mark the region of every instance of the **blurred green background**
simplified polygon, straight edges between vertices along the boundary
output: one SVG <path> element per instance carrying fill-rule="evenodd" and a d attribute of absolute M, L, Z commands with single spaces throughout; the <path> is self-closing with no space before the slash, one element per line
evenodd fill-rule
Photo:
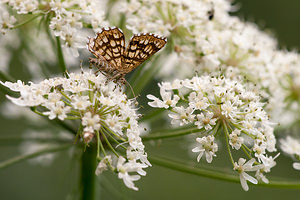
<path fill-rule="evenodd" d="M 267 188 L 250 185 L 250 191 L 244 192 L 239 184 L 220 181 L 201 177 L 171 170 L 154 165 L 153 167 L 147 169 L 147 176 L 143 178 L 136 183 L 139 188 L 138 192 L 133 191 L 126 189 L 120 179 L 118 180 L 116 174 L 108 172 L 98 178 L 97 183 L 99 199 L 142 199 L 146 200 L 159 199 L 211 199 L 243 199 L 243 200 L 260 198 L 263 199 L 299 199 L 300 190 L 290 189 Z M 67 199 L 67 194 L 71 193 L 77 195 L 78 191 L 80 152 L 76 151 L 64 151 L 59 153 L 52 164 L 48 166 L 33 165 L 25 161 L 4 169 L 0 169 L 0 200 L 34 200 L 38 199 L 49 200 L 56 200 Z M 284 1 L 280 0 L 239 0 L 235 3 L 240 6 L 239 11 L 232 14 L 237 15 L 246 20 L 257 23 L 261 29 L 267 29 L 273 33 L 278 39 L 281 48 L 291 50 L 300 48 L 300 0 L 294 0 Z M 168 157 L 193 163 L 196 159 L 196 155 L 190 156 L 189 152 L 191 148 L 188 142 L 182 142 L 182 138 L 165 140 L 159 143 L 152 144 L 149 142 L 145 143 L 148 154 Z M 300 172 L 291 169 L 292 160 L 282 155 L 276 160 L 278 164 L 268 176 L 269 179 L 276 177 L 289 178 L 296 180 L 300 180 Z M 25 120 L 21 120 L 17 121 L 0 116 L 1 135 L 17 135 L 28 128 Z M 0 141 L 0 161 L 2 161 L 20 154 L 19 142 L 9 143 Z M 225 152 L 222 156 L 222 146 L 221 150 L 214 160 L 212 165 L 205 164 L 205 162 L 196 165 L 203 165 L 207 167 L 216 166 L 231 170 L 228 156 Z M 1 92 L 1 101 L 5 100 L 4 94 Z M 43 126 L 39 129 L 43 133 Z M 74 199 L 70 195 L 68 199 Z"/>

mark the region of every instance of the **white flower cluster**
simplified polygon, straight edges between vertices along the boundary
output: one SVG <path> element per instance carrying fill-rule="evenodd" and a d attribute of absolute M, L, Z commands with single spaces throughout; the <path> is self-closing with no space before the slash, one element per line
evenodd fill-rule
<path fill-rule="evenodd" d="M 26 0 L 22 1 L 16 0 L 5 0 L 2 5 L 0 6 L 4 8 L 5 3 L 19 14 L 25 14 L 44 15 L 48 15 L 50 22 L 49 26 L 53 31 L 55 36 L 59 36 L 63 41 L 63 45 L 72 52 L 73 55 L 77 57 L 79 55 L 78 48 L 84 48 L 85 46 L 86 38 L 85 34 L 82 30 L 84 26 L 89 26 L 96 31 L 102 26 L 108 25 L 104 19 L 105 13 L 106 1 L 88 0 L 40 0 L 42 1 L 34 0 Z M 16 21 L 15 16 L 9 16 L 8 12 L 5 9 L 5 12 L 1 12 L 0 16 L 0 24 L 2 24 L 1 31 L 4 32 L 8 29 L 13 27 L 13 25 Z"/>
<path fill-rule="evenodd" d="M 290 136 L 288 136 L 284 139 L 280 139 L 280 147 L 282 150 L 284 152 L 296 160 L 293 164 L 294 169 L 299 170 L 300 170 L 300 140 L 292 137 Z"/>
<path fill-rule="evenodd" d="M 134 185 L 133 181 L 138 180 L 140 176 L 147 173 L 142 169 L 151 165 L 147 159 L 147 155 L 144 151 L 144 146 L 140 137 L 140 133 L 137 121 L 138 116 L 133 105 L 134 100 L 128 100 L 121 87 L 113 82 L 108 82 L 105 76 L 101 74 L 97 75 L 89 72 L 83 72 L 81 73 L 73 73 L 69 74 L 69 78 L 55 78 L 47 79 L 37 84 L 33 83 L 26 85 L 20 81 L 16 83 L 8 82 L 0 83 L 13 91 L 20 92 L 20 98 L 7 97 L 15 104 L 21 106 L 29 106 L 41 114 L 46 116 L 50 119 L 58 118 L 59 120 L 76 119 L 81 120 L 82 130 L 81 137 L 86 144 L 96 138 L 98 147 L 102 151 L 102 155 L 97 155 L 99 160 L 103 160 L 107 161 L 108 152 L 112 152 L 119 162 L 108 162 L 111 169 L 118 171 L 119 175 L 127 186 L 135 190 L 138 190 Z M 103 172 L 104 161 L 100 161 L 99 167 Z M 105 151 L 104 145 L 110 147 Z M 133 171 L 140 175 L 132 175 Z M 111 143 L 117 143 L 113 148 Z M 99 174 L 99 168 L 96 173 Z"/>
<path fill-rule="evenodd" d="M 212 18 L 214 18 L 214 14 L 215 10 L 227 13 L 230 8 L 230 3 L 226 1 L 222 0 L 207 1 L 199 0 L 191 0 L 187 1 L 183 0 L 155 0 L 151 1 L 147 0 L 132 0 L 130 1 L 120 1 L 123 2 L 119 5 L 121 12 L 125 13 L 126 16 L 127 28 L 131 30 L 135 33 L 144 32 L 153 32 L 162 35 L 168 36 L 171 34 L 177 34 L 179 35 L 183 33 L 188 34 L 195 28 L 194 25 L 196 24 L 201 25 L 205 23 Z M 222 17 L 220 12 L 217 13 L 220 18 Z"/>
<path fill-rule="evenodd" d="M 236 81 L 224 78 L 223 76 L 216 77 L 210 76 L 195 77 L 190 79 L 180 80 L 176 80 L 172 82 L 164 82 L 159 84 L 161 97 L 160 99 L 152 95 L 146 95 L 149 99 L 154 100 L 148 104 L 153 107 L 164 108 L 172 111 L 169 115 L 172 124 L 177 124 L 181 125 L 190 124 L 196 125 L 202 135 L 195 140 L 200 144 L 191 151 L 199 153 L 197 160 L 198 162 L 205 153 L 206 161 L 210 164 L 218 149 L 218 145 L 214 139 L 222 134 L 219 133 L 222 130 L 229 145 L 235 150 L 242 150 L 246 152 L 246 156 L 250 156 L 252 159 L 246 163 L 245 158 L 239 158 L 238 164 L 233 162 L 234 169 L 240 173 L 242 188 L 248 190 L 246 180 L 256 183 L 260 179 L 268 184 L 268 180 L 263 174 L 271 171 L 269 170 L 276 165 L 275 160 L 266 152 L 276 152 L 275 146 L 276 142 L 272 127 L 267 114 L 263 108 L 264 104 L 260 102 L 260 97 L 251 92 L 246 90 L 244 85 Z M 245 173 L 245 171 L 256 171 L 256 179 Z M 232 157 L 231 149 L 230 151 L 230 157 Z"/>
<path fill-rule="evenodd" d="M 15 17 L 14 16 L 10 16 L 9 12 L 8 11 L 4 6 L 0 4 L 0 32 L 3 34 L 5 34 L 8 29 L 12 28 L 15 22 L 17 21 Z"/>
<path fill-rule="evenodd" d="M 277 41 L 272 37 L 259 29 L 256 25 L 245 22 L 236 17 L 229 15 L 229 11 L 236 9 L 231 5 L 231 1 L 221 0 L 213 0 L 209 1 L 201 0 L 180 1 L 168 0 L 156 0 L 152 1 L 144 0 L 134 0 L 129 2 L 124 3 L 121 7 L 126 16 L 127 28 L 135 32 L 153 32 L 169 36 L 169 40 L 174 45 L 175 55 L 170 55 L 169 59 L 171 64 L 164 67 L 161 71 L 160 76 L 167 80 L 172 80 L 172 77 L 183 78 L 192 77 L 195 71 L 201 73 L 218 73 L 218 69 L 222 69 L 227 78 L 231 78 L 237 80 L 241 77 L 246 77 L 247 80 L 253 83 L 253 89 L 259 91 L 265 101 L 269 103 L 266 109 L 271 116 L 272 120 L 287 125 L 292 123 L 299 119 L 299 113 L 300 107 L 297 102 L 300 98 L 299 92 L 295 93 L 300 87 L 293 87 L 299 85 L 299 74 L 294 71 L 299 71 L 300 61 L 300 54 L 286 51 L 277 50 Z M 298 99 L 290 98 L 292 96 Z"/>

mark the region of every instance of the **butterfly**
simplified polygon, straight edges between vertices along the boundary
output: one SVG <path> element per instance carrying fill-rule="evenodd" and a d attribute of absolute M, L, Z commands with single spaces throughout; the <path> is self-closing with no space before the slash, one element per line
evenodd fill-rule
<path fill-rule="evenodd" d="M 95 38 L 90 38 L 87 44 L 89 51 L 97 58 L 89 58 L 90 63 L 96 66 L 98 70 L 107 75 L 109 80 L 114 80 L 119 81 L 123 83 L 125 82 L 125 75 L 130 72 L 136 68 L 147 59 L 152 55 L 164 47 L 168 40 L 164 37 L 158 36 L 151 33 L 146 33 L 133 35 L 129 42 L 128 48 L 125 48 L 125 37 L 121 29 L 114 27 L 109 27 L 107 28 L 102 28 L 102 30 L 96 34 Z"/>

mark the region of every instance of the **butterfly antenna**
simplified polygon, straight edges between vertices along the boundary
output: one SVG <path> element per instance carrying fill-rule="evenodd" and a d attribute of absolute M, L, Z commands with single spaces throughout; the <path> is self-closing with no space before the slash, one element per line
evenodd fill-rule
<path fill-rule="evenodd" d="M 134 92 L 132 87 L 129 82 L 125 79 L 124 79 L 126 84 L 129 86 L 134 97 L 135 100 L 137 98 Z"/>

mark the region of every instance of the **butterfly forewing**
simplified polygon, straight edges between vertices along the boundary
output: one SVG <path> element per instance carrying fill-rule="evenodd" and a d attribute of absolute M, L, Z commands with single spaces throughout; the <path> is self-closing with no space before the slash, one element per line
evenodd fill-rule
<path fill-rule="evenodd" d="M 147 33 L 147 34 L 138 35 L 134 35 L 131 39 L 128 46 L 124 52 L 123 61 L 122 60 L 123 65 L 121 70 L 127 73 L 131 71 L 141 64 L 142 63 L 152 55 L 161 49 L 166 43 L 166 39 L 164 38 L 159 37 L 155 35 Z"/>
<path fill-rule="evenodd" d="M 92 38 L 94 45 L 90 47 L 90 41 L 89 44 L 89 50 L 98 58 L 106 62 L 110 65 L 111 68 L 118 70 L 118 69 L 121 65 L 122 59 L 123 54 L 125 50 L 125 39 L 124 35 L 119 28 L 110 28 L 108 29 L 104 29 L 99 33 L 98 33 L 96 38 Z"/>

